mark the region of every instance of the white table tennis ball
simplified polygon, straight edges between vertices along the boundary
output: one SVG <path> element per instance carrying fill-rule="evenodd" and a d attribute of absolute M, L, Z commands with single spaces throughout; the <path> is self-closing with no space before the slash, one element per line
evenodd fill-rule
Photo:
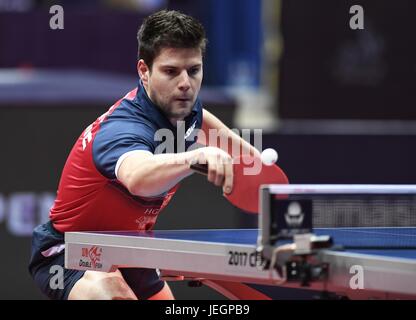
<path fill-rule="evenodd" d="M 274 149 L 270 148 L 266 149 L 261 153 L 261 160 L 264 165 L 270 166 L 274 164 L 277 160 L 278 159 L 278 155 L 276 151 Z"/>

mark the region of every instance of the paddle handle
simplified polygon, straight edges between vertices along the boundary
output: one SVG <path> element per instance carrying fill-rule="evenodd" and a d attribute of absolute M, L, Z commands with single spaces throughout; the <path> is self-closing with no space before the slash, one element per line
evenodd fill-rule
<path fill-rule="evenodd" d="M 190 168 L 191 169 L 196 172 L 203 175 L 207 175 L 208 173 L 208 165 L 206 164 L 200 164 L 196 163 L 191 165 Z"/>

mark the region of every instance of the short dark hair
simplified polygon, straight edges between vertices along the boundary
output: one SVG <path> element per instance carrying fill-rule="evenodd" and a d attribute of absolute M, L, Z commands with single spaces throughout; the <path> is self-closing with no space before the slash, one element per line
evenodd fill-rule
<path fill-rule="evenodd" d="M 137 37 L 138 41 L 138 59 L 143 59 L 146 64 L 151 68 L 154 60 L 162 48 L 199 48 L 204 56 L 207 42 L 204 27 L 200 22 L 194 18 L 177 11 L 161 10 L 145 18 L 141 26 L 138 31 Z"/>

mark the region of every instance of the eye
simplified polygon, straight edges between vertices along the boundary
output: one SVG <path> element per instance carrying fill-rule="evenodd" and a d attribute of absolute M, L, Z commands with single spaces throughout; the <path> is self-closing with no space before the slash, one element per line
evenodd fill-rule
<path fill-rule="evenodd" d="M 195 67 L 191 68 L 188 72 L 188 73 L 190 76 L 194 76 L 198 74 L 200 70 L 200 67 Z"/>
<path fill-rule="evenodd" d="M 174 75 L 175 74 L 175 70 L 170 68 L 171 69 L 166 69 L 165 68 L 164 73 L 170 76 Z"/>

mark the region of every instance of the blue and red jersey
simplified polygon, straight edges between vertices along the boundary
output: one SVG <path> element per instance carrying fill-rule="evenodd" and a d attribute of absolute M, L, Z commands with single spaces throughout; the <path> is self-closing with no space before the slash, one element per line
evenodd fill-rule
<path fill-rule="evenodd" d="M 137 88 L 115 103 L 110 109 L 87 128 L 83 132 L 74 145 L 64 167 L 59 184 L 56 199 L 50 213 L 50 219 L 57 230 L 61 232 L 73 231 L 146 230 L 153 228 L 159 213 L 170 201 L 178 186 L 155 198 L 145 198 L 132 195 L 117 178 L 117 170 L 121 160 L 130 152 L 145 151 L 155 154 L 158 147 L 164 141 L 156 137 L 159 129 L 169 129 L 176 141 L 173 152 L 178 152 L 186 150 L 194 143 L 196 138 L 189 139 L 190 132 L 202 127 L 202 106 L 198 98 L 190 115 L 184 119 L 184 128 L 180 130 L 173 126 L 158 107 L 152 103 L 141 83 Z"/>

